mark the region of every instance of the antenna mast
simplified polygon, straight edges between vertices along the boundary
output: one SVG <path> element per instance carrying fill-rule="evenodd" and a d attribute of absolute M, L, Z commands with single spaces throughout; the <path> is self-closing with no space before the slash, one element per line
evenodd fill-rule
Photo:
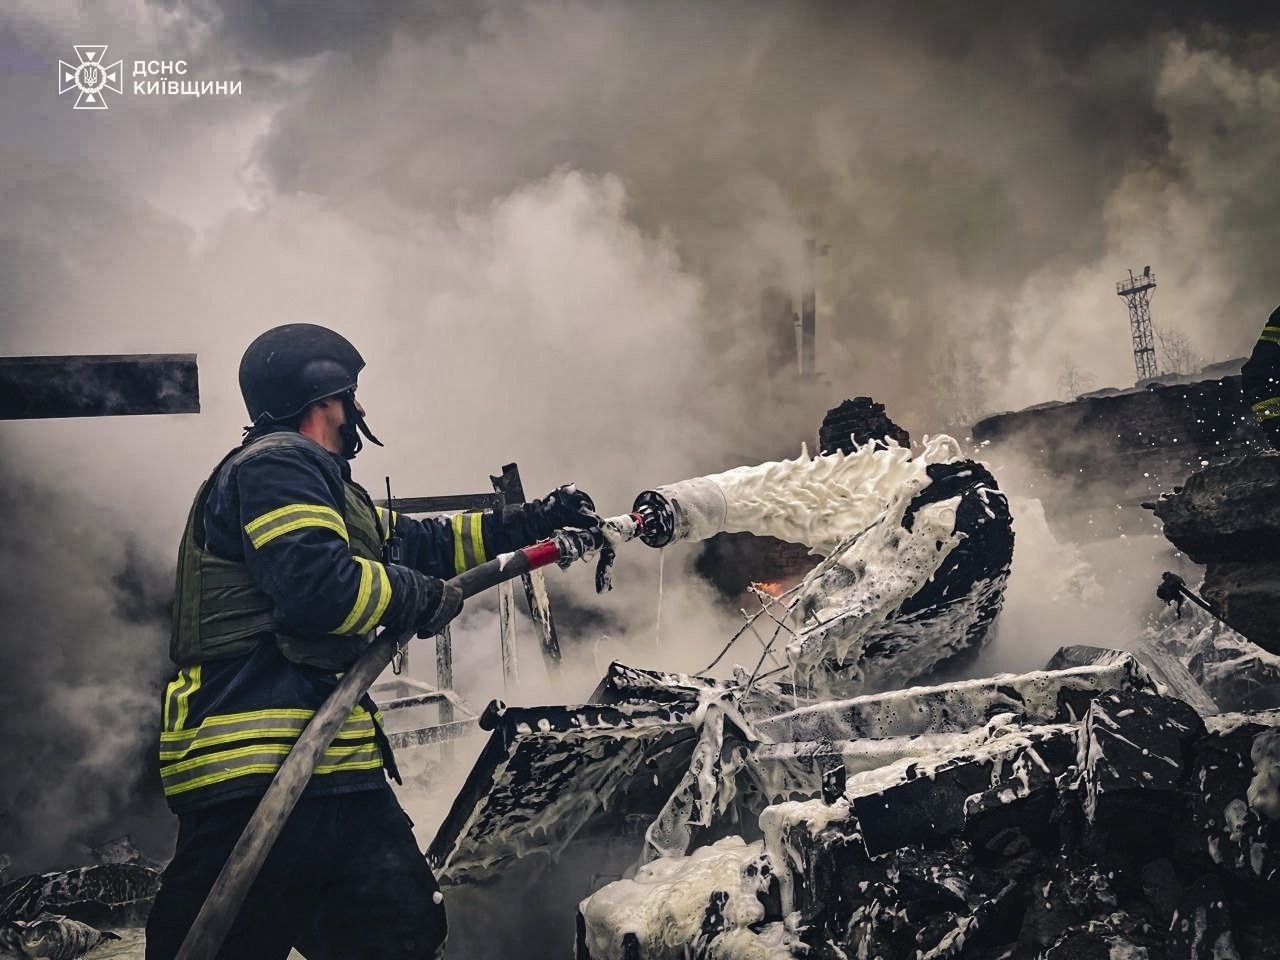
<path fill-rule="evenodd" d="M 1135 277 L 1132 270 L 1128 271 L 1128 279 L 1117 283 L 1117 294 L 1125 299 L 1129 314 L 1135 366 L 1138 382 L 1158 376 L 1150 308 L 1150 293 L 1156 286 L 1156 280 L 1150 266 L 1146 266 L 1141 276 Z"/>

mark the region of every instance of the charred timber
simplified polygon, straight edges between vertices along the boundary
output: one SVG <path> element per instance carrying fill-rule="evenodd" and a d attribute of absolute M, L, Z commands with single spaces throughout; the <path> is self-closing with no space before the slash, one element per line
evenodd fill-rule
<path fill-rule="evenodd" d="M 197 363 L 195 354 L 0 357 L 0 420 L 192 413 L 200 412 Z"/>

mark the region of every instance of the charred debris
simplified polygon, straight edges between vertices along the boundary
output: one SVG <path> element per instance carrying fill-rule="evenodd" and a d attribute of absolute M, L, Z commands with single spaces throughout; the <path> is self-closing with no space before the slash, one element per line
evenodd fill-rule
<path fill-rule="evenodd" d="M 933 456 L 912 485 L 885 499 L 883 513 L 821 560 L 800 546 L 739 533 L 708 540 L 703 562 L 725 576 L 721 591 L 757 602 L 756 623 L 787 664 L 779 669 L 765 658 L 727 679 L 665 673 L 614 662 L 586 704 L 519 708 L 492 704 L 481 720 L 490 737 L 428 851 L 451 909 L 450 953 L 461 956 L 711 960 L 1004 958 L 1174 960 L 1280 957 L 1280 826 L 1280 710 L 1272 710 L 1280 663 L 1273 584 L 1280 572 L 1272 512 L 1280 458 L 1253 456 L 1254 438 L 1206 447 L 1117 449 L 1099 502 L 1121 489 L 1133 502 L 1166 494 L 1154 507 L 1172 543 L 1208 568 L 1202 593 L 1231 628 L 1209 617 L 1114 650 L 1101 638 L 1061 649 L 1037 672 L 965 678 L 1000 609 L 1014 549 L 1009 505 L 987 468 L 954 452 Z M 123 843 L 100 852 L 95 866 L 0 883 L 0 946 L 24 957 L 22 945 L 55 934 L 78 957 L 100 931 L 138 925 L 155 893 L 157 871 Z M 820 439 L 824 454 L 876 444 L 899 458 L 909 440 L 868 397 L 831 410 Z M 1113 412 L 1053 409 L 1055 450 L 1043 449 L 1045 470 L 1079 471 L 1063 436 L 1083 423 L 1110 435 Z M 1079 402 L 1177 406 L 1159 390 L 1190 391 L 1212 407 L 1231 384 L 1186 384 Z M 908 568 L 934 542 L 933 560 L 881 593 L 884 557 Z M 762 558 L 780 573 L 774 590 L 753 582 Z M 1247 434 L 1230 403 L 1211 422 Z M 1027 434 L 1007 423 L 984 429 L 1025 443 Z M 950 543 L 932 539 L 941 522 L 954 528 Z M 1159 489 L 1143 475 L 1162 461 Z M 1064 530 L 1088 518 L 1060 515 Z"/>
<path fill-rule="evenodd" d="M 1280 712 L 1270 710 L 1280 659 L 1272 655 L 1264 588 L 1245 598 L 1228 587 L 1247 578 L 1234 560 L 1276 562 L 1267 510 L 1253 510 L 1247 500 L 1277 489 L 1272 457 L 1215 466 L 1256 441 L 1247 436 L 1240 443 L 1164 451 L 1147 446 L 1111 465 L 1121 473 L 1145 473 L 1160 458 L 1168 486 L 1152 491 L 1148 477 L 1112 477 L 1133 499 L 1167 493 L 1156 509 L 1174 543 L 1195 559 L 1227 566 L 1202 589 L 1236 630 L 1214 620 L 1125 643 L 1129 652 L 1089 643 L 1063 648 L 1038 672 L 956 680 L 998 613 L 1012 548 L 1008 509 L 991 476 L 971 463 L 929 475 L 936 496 L 957 495 L 956 523 L 968 548 L 877 624 L 864 624 L 852 660 L 834 647 L 801 670 L 735 675 L 731 681 L 659 673 L 615 662 L 586 706 L 491 710 L 491 738 L 429 852 L 449 887 L 457 938 L 487 957 L 537 942 L 533 955 L 566 956 L 571 936 L 576 960 L 652 958 L 1087 958 L 1168 960 L 1280 956 L 1276 828 Z M 763 610 L 788 636 L 792 664 L 812 623 L 787 621 L 789 600 L 752 590 Z M 1214 399 L 1231 384 L 1156 385 L 1135 400 L 1171 410 L 1161 388 Z M 1170 479 L 1187 463 L 1210 468 L 1182 485 Z M 1212 512 L 1225 499 L 1238 506 L 1235 528 Z M 1233 406 L 1214 421 L 1247 434 Z M 811 585 L 823 581 L 820 567 L 793 573 Z M 728 557 L 755 548 L 741 535 Z"/>

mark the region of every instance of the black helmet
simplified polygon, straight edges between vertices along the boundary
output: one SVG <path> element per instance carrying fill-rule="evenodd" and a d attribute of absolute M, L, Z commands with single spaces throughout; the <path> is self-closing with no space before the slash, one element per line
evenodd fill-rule
<path fill-rule="evenodd" d="M 355 387 L 358 375 L 365 363 L 359 352 L 347 339 L 325 327 L 307 323 L 296 323 L 275 327 L 258 336 L 246 349 L 239 366 L 239 385 L 250 416 L 255 425 L 286 420 L 299 414 L 312 402 L 340 394 Z"/>

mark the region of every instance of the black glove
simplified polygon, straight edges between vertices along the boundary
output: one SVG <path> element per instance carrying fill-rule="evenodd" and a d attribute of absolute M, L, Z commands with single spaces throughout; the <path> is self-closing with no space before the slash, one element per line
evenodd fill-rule
<path fill-rule="evenodd" d="M 527 503 L 506 506 L 500 516 L 486 521 L 486 549 L 491 556 L 517 549 L 551 537 L 556 530 L 568 527 L 595 529 L 603 522 L 596 512 L 591 497 L 570 484 L 559 487 L 543 499 Z"/>
<path fill-rule="evenodd" d="M 421 608 L 416 623 L 418 638 L 427 638 L 438 634 L 463 610 L 464 598 L 461 589 L 449 581 L 433 577 L 423 576 L 426 582 L 425 603 Z"/>
<path fill-rule="evenodd" d="M 403 575 L 396 578 L 398 593 L 397 601 L 398 612 L 392 620 L 383 622 L 386 628 L 399 633 L 413 628 L 418 636 L 424 638 L 438 634 L 463 608 L 463 596 L 461 590 L 450 582 L 399 566 L 398 571 Z"/>
<path fill-rule="evenodd" d="M 601 518 L 596 512 L 594 502 L 589 495 L 571 483 L 559 487 L 543 499 L 524 506 L 526 515 L 529 519 L 531 529 L 540 540 L 549 537 L 555 530 L 567 527 L 590 529 L 600 526 Z"/>

